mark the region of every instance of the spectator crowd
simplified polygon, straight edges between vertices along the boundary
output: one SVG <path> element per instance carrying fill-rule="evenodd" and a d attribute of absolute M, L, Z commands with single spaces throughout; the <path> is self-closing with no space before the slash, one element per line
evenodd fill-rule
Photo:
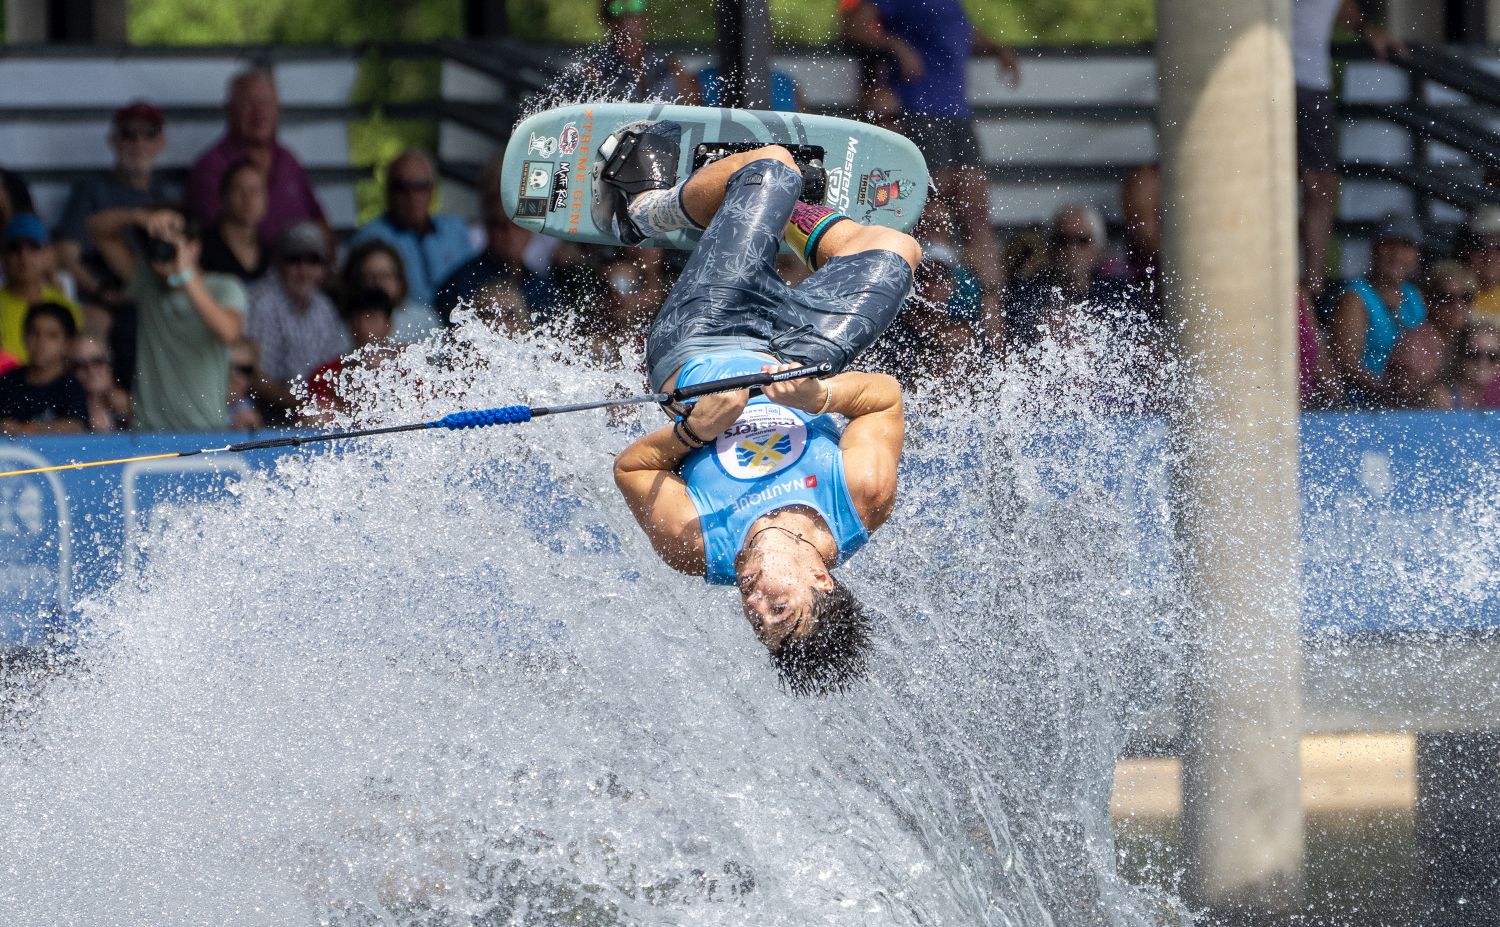
<path fill-rule="evenodd" d="M 306 169 L 278 139 L 280 103 L 271 73 L 248 69 L 228 84 L 224 135 L 198 157 L 180 191 L 157 170 L 169 127 L 160 108 L 139 100 L 116 110 L 107 133 L 114 170 L 76 183 L 54 228 L 35 215 L 22 177 L 0 175 L 0 434 L 254 428 L 315 422 L 347 405 L 338 376 L 349 364 L 386 364 L 399 346 L 455 324 L 459 307 L 470 306 L 487 323 L 513 333 L 548 323 L 566 334 L 586 357 L 640 356 L 646 330 L 682 263 L 682 253 L 594 247 L 540 238 L 510 222 L 500 202 L 498 158 L 482 177 L 477 221 L 433 210 L 439 177 L 430 154 L 408 149 L 385 167 L 385 210 L 342 244 L 331 228 Z M 905 380 L 951 375 L 1050 338 L 1066 339 L 1086 320 L 1120 336 L 1163 345 L 1158 267 L 1162 213 L 1158 167 L 1146 164 L 1122 180 L 1121 241 L 1112 245 L 1102 210 L 1087 202 L 1065 205 L 1047 225 L 1001 239 L 989 222 L 989 189 L 967 96 L 965 63 L 975 54 L 993 56 L 1005 81 L 1022 79 L 1015 55 L 975 31 L 958 0 L 840 0 L 842 36 L 860 62 L 860 104 L 870 121 L 902 131 L 919 143 L 934 173 L 933 202 L 917 231 L 925 252 L 916 297 L 883 340 L 874 361 Z M 1500 205 L 1470 215 L 1451 248 L 1434 245 L 1413 218 L 1390 214 L 1374 231 L 1368 269 L 1353 281 L 1325 280 L 1336 164 L 1325 61 L 1298 63 L 1299 160 L 1303 177 L 1303 275 L 1298 297 L 1301 397 L 1307 408 L 1471 409 L 1500 407 Z M 713 68 L 697 75 L 644 43 L 646 0 L 602 0 L 608 40 L 565 79 L 608 88 L 612 97 L 716 102 L 722 89 Z M 1296 44 L 1299 57 L 1327 55 L 1323 20 L 1342 15 L 1382 54 L 1401 54 L 1400 46 L 1359 21 L 1354 4 L 1297 0 L 1294 24 L 1315 34 Z M 801 96 L 789 74 L 774 73 L 773 105 L 795 109 Z M 796 285 L 806 270 L 789 260 L 780 269 Z"/>

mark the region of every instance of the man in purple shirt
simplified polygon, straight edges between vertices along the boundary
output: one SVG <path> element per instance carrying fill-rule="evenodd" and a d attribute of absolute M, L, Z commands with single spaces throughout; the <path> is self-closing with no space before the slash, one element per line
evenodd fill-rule
<path fill-rule="evenodd" d="M 188 183 L 187 198 L 193 217 L 206 229 L 218 219 L 220 178 L 231 165 L 246 159 L 261 169 L 267 180 L 267 210 L 258 228 L 262 241 L 270 244 L 283 229 L 298 222 L 312 221 L 327 228 L 326 216 L 315 195 L 311 181 L 294 155 L 276 141 L 279 118 L 279 99 L 273 77 L 267 70 L 251 69 L 236 75 L 229 83 L 225 109 L 228 129 L 224 137 L 203 153 L 195 163 Z"/>
<path fill-rule="evenodd" d="M 998 240 L 990 221 L 989 185 L 967 95 L 967 64 L 973 53 L 996 55 L 1001 75 L 1012 86 L 1019 84 L 1020 70 L 1014 52 L 975 31 L 960 0 L 840 0 L 841 37 L 891 59 L 888 77 L 904 108 L 900 128 L 924 153 L 938 196 L 951 204 L 951 213 L 958 222 L 967 253 L 965 263 L 975 270 L 982 288 L 986 313 L 998 318 L 1000 292 L 1004 286 Z"/>

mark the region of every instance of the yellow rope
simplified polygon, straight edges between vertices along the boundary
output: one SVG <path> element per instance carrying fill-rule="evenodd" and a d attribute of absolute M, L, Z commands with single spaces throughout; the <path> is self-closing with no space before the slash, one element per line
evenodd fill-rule
<path fill-rule="evenodd" d="M 183 456 L 181 452 L 167 453 L 120 459 L 66 464 L 4 472 L 0 472 L 0 478 L 15 476 L 94 467 L 129 463 L 143 461 L 173 458 Z"/>

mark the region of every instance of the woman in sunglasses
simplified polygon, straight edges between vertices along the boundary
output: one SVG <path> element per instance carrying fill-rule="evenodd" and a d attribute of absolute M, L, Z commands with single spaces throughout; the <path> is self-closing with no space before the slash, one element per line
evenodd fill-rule
<path fill-rule="evenodd" d="M 71 358 L 73 375 L 83 388 L 86 397 L 88 430 L 97 433 L 122 431 L 129 428 L 131 408 L 129 395 L 116 380 L 112 362 L 105 345 L 97 339 L 85 336 L 74 340 Z"/>
<path fill-rule="evenodd" d="M 1451 368 L 1458 342 L 1470 319 L 1478 282 L 1474 274 L 1463 266 L 1451 261 L 1437 263 L 1429 272 L 1422 290 L 1427 308 L 1427 319 L 1400 336 L 1388 358 L 1382 383 L 1383 405 L 1394 408 L 1452 408 L 1451 381 L 1445 381 L 1445 375 Z"/>
<path fill-rule="evenodd" d="M 1445 378 L 1452 409 L 1500 408 L 1500 327 L 1486 319 L 1470 321 L 1460 335 L 1452 362 Z"/>

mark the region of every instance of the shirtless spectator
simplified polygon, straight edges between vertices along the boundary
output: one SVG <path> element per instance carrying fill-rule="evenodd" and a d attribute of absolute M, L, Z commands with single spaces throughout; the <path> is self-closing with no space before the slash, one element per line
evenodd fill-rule
<path fill-rule="evenodd" d="M 246 159 L 258 167 L 266 177 L 268 208 L 258 227 L 262 242 L 271 243 L 282 230 L 298 222 L 311 221 L 327 229 L 327 221 L 307 173 L 294 155 L 277 141 L 280 111 L 277 89 L 270 71 L 254 69 L 238 73 L 229 83 L 225 107 L 227 134 L 200 155 L 192 170 L 187 189 L 189 207 L 200 226 L 206 228 L 218 221 L 220 210 L 220 187 L 223 175 L 235 163 Z"/>
<path fill-rule="evenodd" d="M 307 221 L 284 229 L 275 242 L 272 271 L 250 290 L 246 333 L 260 345 L 262 379 L 256 388 L 256 395 L 289 421 L 299 406 L 292 382 L 306 376 L 330 357 L 346 352 L 351 342 L 332 302 L 321 288 L 326 278 L 323 229 Z"/>
<path fill-rule="evenodd" d="M 842 39 L 894 59 L 896 73 L 888 77 L 904 108 L 902 119 L 904 133 L 915 142 L 927 160 L 939 204 L 957 219 L 966 248 L 965 263 L 979 274 L 987 313 L 996 311 L 1005 281 L 1001 275 L 1000 246 L 990 219 L 989 184 L 968 98 L 967 71 L 969 59 L 975 53 L 995 56 L 1001 77 L 1016 87 L 1021 75 L 1015 53 L 976 31 L 959 0 L 844 0 L 840 4 Z"/>
<path fill-rule="evenodd" d="M 154 209 L 110 209 L 96 214 L 87 221 L 88 233 L 115 274 L 125 281 L 127 299 L 137 308 L 138 334 L 134 385 L 135 427 L 139 430 L 221 430 L 227 425 L 226 404 L 229 346 L 244 333 L 246 294 L 235 277 L 201 271 L 201 243 L 197 229 L 181 209 Z M 138 231 L 144 234 L 144 253 L 138 256 L 129 239 Z"/>
<path fill-rule="evenodd" d="M 122 302 L 121 282 L 110 270 L 87 235 L 86 222 L 94 214 L 110 208 L 142 208 L 176 199 L 176 189 L 154 171 L 166 144 L 164 117 L 159 108 L 144 101 L 137 101 L 115 111 L 107 141 L 116 158 L 112 171 L 74 182 L 56 230 L 57 265 L 76 279 L 81 297 L 87 304 L 112 306 Z M 102 326 L 91 319 L 91 328 L 102 331 Z"/>

